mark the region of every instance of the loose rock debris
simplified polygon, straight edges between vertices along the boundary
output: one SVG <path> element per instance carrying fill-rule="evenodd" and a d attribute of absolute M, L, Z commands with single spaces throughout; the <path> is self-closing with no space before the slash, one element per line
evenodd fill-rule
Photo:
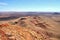
<path fill-rule="evenodd" d="M 55 40 L 51 38 L 53 34 L 53 33 L 50 32 L 49 34 L 47 31 L 46 32 L 47 28 L 48 26 L 49 28 L 48 24 L 49 26 L 48 22 L 46 26 L 46 24 L 43 23 L 45 22 L 41 22 L 43 21 L 39 19 L 42 17 L 35 17 L 37 18 L 33 17 L 35 18 L 29 17 L 30 18 L 26 17 L 28 19 L 23 18 L 18 20 L 19 21 L 14 22 L 15 24 L 14 25 L 9 23 L 0 24 L 0 40 Z M 46 29 L 46 30 L 40 30 L 42 29 Z M 17 24 L 17 25 L 16 26 L 16 24 Z"/>

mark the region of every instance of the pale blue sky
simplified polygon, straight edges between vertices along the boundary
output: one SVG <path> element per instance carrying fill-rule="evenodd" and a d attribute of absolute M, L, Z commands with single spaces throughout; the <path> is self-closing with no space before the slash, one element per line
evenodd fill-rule
<path fill-rule="evenodd" d="M 0 11 L 37 11 L 50 12 L 60 12 L 60 0 L 0 0 Z"/>

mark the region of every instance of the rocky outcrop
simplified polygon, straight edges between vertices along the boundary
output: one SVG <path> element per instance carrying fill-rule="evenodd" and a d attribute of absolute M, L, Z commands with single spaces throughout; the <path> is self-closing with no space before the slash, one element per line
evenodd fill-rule
<path fill-rule="evenodd" d="M 37 16 L 26 16 L 28 17 L 23 17 L 17 18 L 19 19 L 14 21 L 13 19 L 13 22 L 9 23 L 9 22 L 1 24 L 0 25 L 0 37 L 1 35 L 0 39 L 3 40 L 59 40 L 56 38 L 60 38 L 60 36 L 58 36 L 60 33 L 58 31 L 56 26 L 59 24 L 55 24 L 57 23 L 47 17 Z M 45 19 L 45 20 L 44 21 L 44 19 Z M 46 22 L 46 20 L 47 20 L 47 21 Z M 50 22 L 49 23 L 49 21 L 50 21 Z M 56 29 L 56 30 L 55 31 L 55 29 Z"/>

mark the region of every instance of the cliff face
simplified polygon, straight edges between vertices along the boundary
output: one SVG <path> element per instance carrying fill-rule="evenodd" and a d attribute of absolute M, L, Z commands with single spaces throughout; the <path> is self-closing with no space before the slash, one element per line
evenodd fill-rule
<path fill-rule="evenodd" d="M 6 23 L 7 22 L 0 24 L 0 37 L 1 35 L 0 39 L 3 40 L 59 40 L 60 36 L 60 30 L 59 32 L 60 28 L 57 22 L 56 22 L 52 19 L 48 17 L 44 16 L 28 16 L 26 17 L 21 17 L 15 20 L 9 21 Z"/>

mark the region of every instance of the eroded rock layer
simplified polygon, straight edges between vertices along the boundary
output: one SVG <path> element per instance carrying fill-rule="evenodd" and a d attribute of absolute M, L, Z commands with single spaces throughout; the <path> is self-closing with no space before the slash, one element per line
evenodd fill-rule
<path fill-rule="evenodd" d="M 60 33 L 58 33 L 59 31 L 58 31 L 59 29 L 57 30 L 56 26 L 59 25 L 55 22 L 54 21 L 46 17 L 47 18 L 39 16 L 37 17 L 37 16 L 32 16 L 31 18 L 29 15 L 28 17 L 22 17 L 12 21 L 6 22 L 6 23 L 2 23 L 2 24 L 0 24 L 0 40 L 55 40 L 55 38 L 58 40 L 57 38 L 60 37 L 60 36 L 58 36 Z M 49 21 L 51 21 L 49 22 Z M 53 28 L 55 28 L 53 29 Z M 56 32 L 58 32 L 56 33 Z M 58 37 L 56 38 L 56 37 Z M 51 23 L 50 23 L 51 22 Z"/>

